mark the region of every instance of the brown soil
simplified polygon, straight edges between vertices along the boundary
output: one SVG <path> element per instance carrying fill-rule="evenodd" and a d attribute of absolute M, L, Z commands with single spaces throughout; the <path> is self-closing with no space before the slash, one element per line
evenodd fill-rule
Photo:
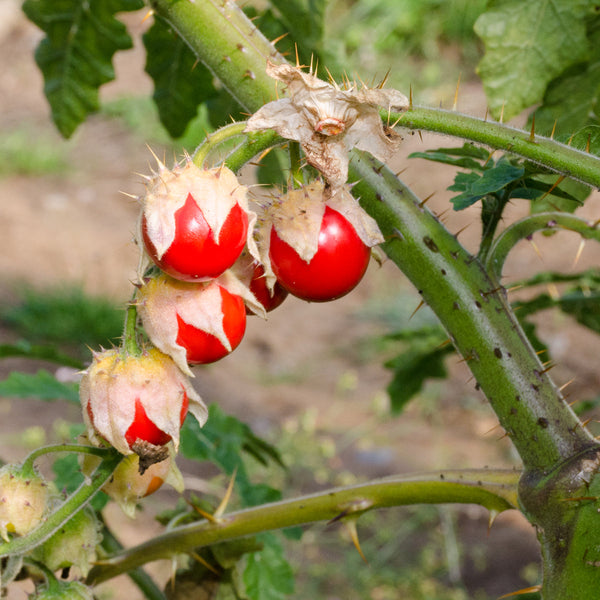
<path fill-rule="evenodd" d="M 350 471 L 363 477 L 453 467 L 513 466 L 517 461 L 493 414 L 475 388 L 466 367 L 456 356 L 447 361 L 453 376 L 441 385 L 433 382 L 397 419 L 386 412 L 384 391 L 390 376 L 377 360 L 367 361 L 361 353 L 367 337 L 382 331 L 380 325 L 359 316 L 374 298 L 390 300 L 397 293 L 406 299 L 408 315 L 420 302 L 409 284 L 389 262 L 380 268 L 373 264 L 363 283 L 352 294 L 334 303 L 318 305 L 289 299 L 264 322 L 257 318 L 250 319 L 246 338 L 235 353 L 214 366 L 196 370 L 196 384 L 206 403 L 218 402 L 224 410 L 242 418 L 260 433 L 275 439 L 282 424 L 288 428 L 310 417 L 318 435 L 334 441 L 339 451 L 330 464 L 334 469 Z M 147 172 L 150 156 L 145 144 L 118 122 L 95 116 L 79 129 L 67 146 L 70 163 L 67 175 L 27 177 L 15 174 L 0 179 L 1 220 L 0 301 L 11 300 L 13 284 L 23 281 L 42 287 L 66 281 L 78 282 L 90 293 L 107 295 L 123 305 L 130 293 L 138 255 L 132 240 L 138 206 L 118 192 L 141 193 L 140 178 L 131 174 Z M 465 552 L 462 576 L 472 595 L 480 587 L 493 597 L 531 584 L 520 576 L 520 570 L 538 559 L 532 529 L 518 513 L 501 515 L 488 537 L 484 511 L 471 508 L 455 512 L 460 539 Z M 4 59 L 0 77 L 0 135 L 25 125 L 64 144 L 50 124 L 40 76 L 31 53 L 40 37 L 37 29 L 10 11 L 0 35 L 0 53 Z M 459 236 L 468 249 L 475 250 L 479 234 L 477 208 L 458 213 L 449 210 L 447 187 L 455 171 L 420 160 L 405 160 L 409 152 L 456 142 L 426 134 L 409 136 L 394 162 L 404 179 L 421 198 L 436 193 L 427 205 L 434 211 L 442 213 L 451 232 L 470 224 Z M 545 315 L 545 336 L 557 364 L 556 379 L 561 383 L 574 377 L 573 398 L 592 396 L 600 383 L 595 362 L 597 339 L 556 315 Z M 79 419 L 73 407 L 4 399 L 0 399 L 0 454 L 6 460 L 17 460 L 27 452 L 15 432 L 38 424 L 50 432 L 57 418 Z M 506 264 L 505 273 L 515 279 L 545 268 L 571 269 L 579 241 L 560 233 L 556 237 L 536 240 L 542 260 L 530 244 L 522 243 Z M 117 61 L 118 80 L 102 91 L 105 98 L 149 92 L 152 86 L 143 72 L 143 54 L 138 44 L 135 50 L 121 54 Z M 127 544 L 134 544 L 159 529 L 145 518 L 143 529 L 111 510 L 109 520 L 118 523 L 120 535 Z M 458 108 L 470 114 L 484 114 L 486 102 L 477 84 L 467 85 Z M 11 359 L 0 362 L 0 377 L 15 369 L 37 370 L 40 366 Z M 138 598 L 126 581 L 110 587 L 115 598 Z M 590 243 L 581 256 L 579 267 L 592 265 L 598 254 Z M 595 220 L 600 217 L 597 194 L 581 213 Z M 147 500 L 149 513 L 172 495 L 163 494 Z M 472 545 L 482 549 L 484 559 L 477 565 L 468 550 Z M 199 474 L 186 464 L 183 471 L 193 488 Z M 510 207 L 510 218 L 526 213 L 525 202 Z M 164 580 L 170 566 L 161 564 L 154 570 Z M 136 17 L 128 19 L 138 35 L 143 27 Z M 9 332 L 0 330 L 0 342 L 11 339 Z"/>

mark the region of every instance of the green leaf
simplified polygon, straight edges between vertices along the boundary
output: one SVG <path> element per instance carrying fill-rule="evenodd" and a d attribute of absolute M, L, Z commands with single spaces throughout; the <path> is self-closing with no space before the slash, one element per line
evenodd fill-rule
<path fill-rule="evenodd" d="M 213 82 L 213 76 L 205 66 L 199 62 L 187 44 L 160 17 L 155 17 L 153 25 L 142 37 L 147 52 L 146 71 L 154 81 L 154 92 L 153 97 L 158 109 L 161 121 L 171 136 L 175 138 L 182 136 L 191 120 L 195 118 L 200 104 L 217 95 Z"/>
<path fill-rule="evenodd" d="M 0 396 L 20 398 L 34 398 L 47 401 L 60 400 L 67 400 L 79 404 L 78 384 L 69 384 L 60 382 L 50 373 L 44 370 L 40 370 L 35 374 L 30 374 L 18 372 L 12 372 L 7 378 L 0 382 Z"/>
<path fill-rule="evenodd" d="M 242 456 L 248 453 L 265 465 L 270 459 L 283 466 L 282 461 L 277 449 L 255 435 L 249 426 L 232 416 L 225 414 L 215 403 L 209 406 L 209 417 L 205 426 L 201 429 L 195 419 L 186 419 L 180 435 L 180 451 L 184 457 L 199 461 L 211 461 L 231 477 L 235 473 L 235 483 L 244 505 L 249 506 L 279 499 L 280 495 L 279 491 L 264 484 L 254 484 L 250 481 Z"/>
<path fill-rule="evenodd" d="M 480 177 L 475 173 L 461 174 L 459 173 L 455 179 L 455 184 L 447 188 L 452 191 L 459 191 L 464 190 L 463 193 L 455 197 L 451 200 L 455 210 L 461 210 L 473 204 L 488 194 L 494 194 L 510 184 L 522 178 L 524 174 L 525 170 L 523 166 L 516 166 L 501 158 L 494 167 L 485 170 Z"/>
<path fill-rule="evenodd" d="M 0 358 L 19 357 L 47 361 L 80 369 L 85 368 L 82 362 L 58 351 L 55 347 L 42 345 L 33 345 L 27 341 L 21 340 L 14 344 L 0 344 Z"/>
<path fill-rule="evenodd" d="M 393 370 L 393 377 L 387 389 L 391 402 L 392 413 L 400 413 L 408 402 L 419 392 L 427 380 L 433 378 L 445 378 L 447 373 L 444 363 L 445 356 L 455 350 L 451 344 L 444 344 L 448 337 L 441 328 L 436 326 L 413 330 L 407 330 L 396 333 L 388 338 L 405 343 L 407 347 L 393 359 L 386 362 L 384 366 L 389 369 Z"/>
<path fill-rule="evenodd" d="M 47 34 L 37 48 L 35 56 L 37 63 L 43 74 L 45 83 L 44 90 L 51 107 L 54 122 L 63 136 L 69 137 L 88 115 L 98 110 L 99 106 L 98 90 L 101 85 L 115 78 L 112 59 L 116 51 L 132 48 L 132 41 L 123 24 L 113 16 L 119 12 L 137 10 L 144 6 L 143 0 L 109 0 L 85 2 L 81 0 L 26 0 L 23 9 L 28 18 Z"/>
<path fill-rule="evenodd" d="M 542 100 L 548 84 L 568 67 L 586 59 L 589 48 L 584 18 L 591 4 L 589 0 L 497 0 L 491 9 L 480 16 L 475 24 L 475 31 L 485 42 L 485 54 L 478 67 L 478 72 L 483 82 L 492 114 L 497 118 L 504 107 L 504 119 L 513 118 L 524 109 Z"/>
<path fill-rule="evenodd" d="M 246 568 L 243 575 L 243 579 L 249 600 L 286 600 L 294 591 L 293 571 L 283 555 L 283 549 L 275 534 L 267 533 L 257 537 L 264 543 L 263 550 L 249 555 Z"/>
<path fill-rule="evenodd" d="M 600 91 L 600 18 L 596 17 L 589 23 L 588 32 L 590 55 L 587 61 L 574 65 L 563 72 L 549 84 L 544 97 L 542 106 L 535 111 L 535 129 L 537 133 L 548 136 L 554 131 L 557 139 L 564 139 L 574 132 L 589 124 L 599 124 L 595 115 Z"/>
<path fill-rule="evenodd" d="M 318 57 L 322 57 L 326 4 L 326 0 L 270 0 L 281 16 L 281 20 L 286 31 L 290 33 L 290 38 L 298 43 L 299 59 L 305 64 L 309 64 L 314 53 Z"/>

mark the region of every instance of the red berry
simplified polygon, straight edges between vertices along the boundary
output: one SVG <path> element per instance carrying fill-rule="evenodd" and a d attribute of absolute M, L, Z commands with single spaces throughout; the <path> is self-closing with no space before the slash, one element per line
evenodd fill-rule
<path fill-rule="evenodd" d="M 178 333 L 175 343 L 186 349 L 187 361 L 191 364 L 205 364 L 217 361 L 224 357 L 239 345 L 244 335 L 246 326 L 246 314 L 245 305 L 242 298 L 229 292 L 217 284 L 212 284 L 218 286 L 221 297 L 222 324 L 224 332 L 231 346 L 229 351 L 216 336 L 195 327 L 187 323 L 177 314 Z M 202 302 L 201 291 L 198 295 L 198 303 Z"/>
<path fill-rule="evenodd" d="M 308 262 L 304 261 L 293 248 L 281 239 L 273 227 L 270 236 L 270 258 L 273 271 L 279 282 L 292 294 L 307 301 L 322 302 L 336 299 L 348 293 L 359 283 L 367 269 L 370 257 L 370 248 L 364 244 L 351 224 L 338 212 L 326 205 L 319 234 L 317 254 Z"/>
<path fill-rule="evenodd" d="M 175 212 L 175 238 L 165 253 L 159 259 L 155 247 L 148 234 L 145 214 L 142 219 L 142 235 L 145 247 L 152 260 L 164 271 L 176 279 L 187 281 L 218 277 L 235 262 L 241 253 L 246 242 L 248 230 L 248 216 L 239 204 L 235 204 L 229 213 L 220 231 L 218 242 L 214 237 L 213 231 L 207 222 L 202 211 L 190 193 L 188 195 L 184 205 Z"/>
<path fill-rule="evenodd" d="M 125 433 L 125 439 L 131 448 L 137 440 L 141 440 L 157 446 L 161 446 L 166 444 L 173 438 L 160 429 L 149 419 L 143 406 L 139 399 L 136 399 L 134 420 Z M 182 426 L 187 414 L 188 408 L 188 399 L 186 394 L 184 393 L 183 401 L 180 413 L 180 421 Z"/>
<path fill-rule="evenodd" d="M 287 296 L 288 292 L 277 280 L 272 291 L 268 287 L 266 281 L 264 268 L 260 263 L 256 263 L 254 267 L 252 278 L 249 285 L 250 290 L 256 298 L 264 307 L 267 312 L 269 312 L 280 306 Z M 254 314 L 253 312 L 247 310 L 247 314 Z"/>

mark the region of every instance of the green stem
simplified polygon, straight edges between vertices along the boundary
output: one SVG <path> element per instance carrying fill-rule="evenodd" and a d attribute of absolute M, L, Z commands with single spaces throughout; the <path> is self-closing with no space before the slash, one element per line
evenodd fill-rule
<path fill-rule="evenodd" d="M 546 212 L 528 216 L 514 223 L 508 227 L 498 236 L 490 250 L 486 265 L 489 273 L 493 275 L 497 281 L 500 281 L 503 266 L 508 254 L 517 243 L 538 231 L 550 231 L 558 229 L 564 229 L 578 233 L 584 238 L 600 241 L 600 230 L 596 224 L 591 224 L 583 219 L 570 214 L 558 212 Z"/>
<path fill-rule="evenodd" d="M 487 121 L 455 112 L 417 106 L 413 106 L 405 112 L 388 115 L 386 112 L 384 117 L 392 122 L 397 122 L 399 126 L 415 130 L 425 130 L 448 135 L 480 143 L 495 149 L 499 149 L 515 154 L 600 189 L 600 158 L 553 140 L 537 135 L 532 138 L 529 132 L 513 128 L 506 125 Z"/>
<path fill-rule="evenodd" d="M 378 222 L 386 239 L 383 249 L 413 283 L 449 333 L 452 342 L 467 362 L 480 387 L 497 414 L 501 424 L 515 445 L 528 471 L 543 471 L 597 443 L 583 427 L 545 371 L 514 316 L 506 300 L 505 291 L 492 280 L 476 257 L 471 256 L 406 186 L 402 184 L 390 170 L 365 153 L 355 152 L 351 162 L 352 177 L 359 180 L 354 189 L 363 206 Z"/>
<path fill-rule="evenodd" d="M 265 103 L 276 98 L 276 88 L 274 80 L 266 75 L 265 69 L 267 58 L 278 63 L 286 61 L 247 17 L 235 2 L 218 0 L 204 0 L 196 2 L 173 0 L 150 0 L 150 4 L 156 13 L 166 20 L 190 47 L 198 57 L 225 86 L 233 97 L 249 112 L 254 112 Z"/>
<path fill-rule="evenodd" d="M 289 141 L 288 144 L 290 160 L 290 176 L 292 187 L 298 187 L 304 183 L 304 176 L 301 167 L 302 161 L 299 142 Z"/>
<path fill-rule="evenodd" d="M 206 140 L 198 146 L 193 155 L 193 161 L 196 166 L 201 167 L 213 167 L 221 161 L 213 159 L 213 155 L 217 153 L 222 145 L 230 143 L 241 136 L 245 137 L 244 130 L 246 126 L 245 122 L 236 122 L 220 128 L 208 136 Z"/>
<path fill-rule="evenodd" d="M 141 356 L 142 350 L 139 344 L 137 334 L 137 306 L 134 299 L 128 306 L 126 312 L 126 316 L 124 328 L 123 343 L 125 352 L 134 357 Z"/>
<path fill-rule="evenodd" d="M 516 485 L 520 475 L 518 471 L 467 470 L 403 477 L 395 477 L 358 485 L 326 491 L 296 499 L 267 504 L 227 514 L 213 522 L 205 521 L 180 526 L 136 547 L 121 552 L 95 566 L 88 575 L 87 584 L 95 585 L 151 561 L 167 558 L 219 542 L 270 530 L 359 515 L 368 510 L 385 507 L 424 503 L 476 503 L 488 508 L 494 515 L 504 510 L 516 507 Z"/>
<path fill-rule="evenodd" d="M 111 448 L 103 448 L 73 444 L 58 444 L 39 448 L 30 453 L 23 462 L 22 465 L 23 470 L 28 473 L 33 473 L 33 465 L 35 461 L 42 456 L 50 453 L 65 452 L 73 452 L 96 455 L 97 456 L 104 457 L 111 452 Z"/>
<path fill-rule="evenodd" d="M 0 544 L 0 557 L 11 555 L 25 554 L 42 543 L 53 534 L 77 512 L 85 506 L 111 476 L 123 457 L 120 453 L 113 449 L 107 454 L 91 476 L 89 483 L 83 482 L 76 491 L 67 498 L 52 514 L 27 536 L 15 538 L 8 542 Z"/>

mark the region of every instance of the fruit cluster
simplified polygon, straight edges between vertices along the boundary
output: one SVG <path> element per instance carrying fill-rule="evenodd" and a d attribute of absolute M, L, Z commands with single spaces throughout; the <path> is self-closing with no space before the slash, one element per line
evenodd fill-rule
<path fill-rule="evenodd" d="M 140 277 L 134 305 L 152 347 L 131 352 L 127 347 L 98 352 L 82 380 L 80 393 L 89 439 L 96 444 L 108 443 L 124 454 L 138 454 L 141 471 L 165 458 L 170 441 L 177 451 L 179 431 L 189 409 L 202 426 L 208 417 L 206 407 L 188 380 L 194 376 L 189 366 L 210 363 L 223 358 L 239 345 L 245 333 L 247 314 L 263 315 L 280 305 L 289 293 L 306 301 L 323 302 L 342 297 L 357 285 L 368 267 L 371 247 L 383 241 L 375 221 L 365 214 L 346 186 L 334 188 L 318 180 L 274 198 L 262 208 L 260 218 L 250 209 L 246 189 L 226 166 L 204 170 L 187 158 L 170 171 L 159 160 L 157 172 L 150 177 L 142 203 L 138 237 L 141 250 Z"/>

